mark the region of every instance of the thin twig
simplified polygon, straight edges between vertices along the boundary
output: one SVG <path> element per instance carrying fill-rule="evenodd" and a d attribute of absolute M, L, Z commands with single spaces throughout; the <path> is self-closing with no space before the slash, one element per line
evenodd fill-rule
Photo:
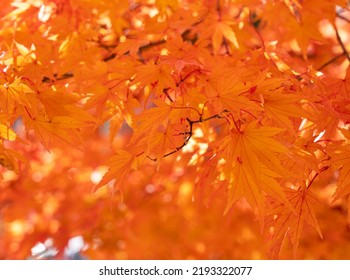
<path fill-rule="evenodd" d="M 188 118 L 186 118 L 187 123 L 188 121 L 189 126 L 189 130 L 178 134 L 179 135 L 187 135 L 186 139 L 184 139 L 184 141 L 181 145 L 177 147 L 172 151 L 168 153 L 163 156 L 164 158 L 169 156 L 177 152 L 187 145 L 191 138 L 192 138 L 193 132 L 193 125 L 197 123 L 200 123 L 208 121 L 215 118 L 224 118 L 224 117 L 220 115 L 224 113 L 229 113 L 229 111 L 227 110 L 223 110 L 221 113 L 213 115 L 209 117 L 203 119 L 201 114 L 200 117 L 198 120 L 192 120 Z M 152 160 L 152 161 L 156 161 L 157 159 L 152 158 L 148 156 L 146 157 Z"/>
<path fill-rule="evenodd" d="M 111 54 L 102 60 L 105 62 L 106 62 L 115 58 L 116 57 L 116 53 L 111 53 Z"/>
<path fill-rule="evenodd" d="M 230 55 L 230 53 L 228 43 L 226 39 L 227 38 L 223 38 L 223 42 L 225 49 L 225 54 Z"/>
<path fill-rule="evenodd" d="M 138 51 L 138 53 L 137 53 L 143 63 L 146 60 L 143 57 L 143 52 L 155 46 L 158 46 L 163 44 L 166 43 L 166 40 L 163 39 L 158 41 L 152 42 L 149 43 L 149 44 L 141 46 Z"/>
<path fill-rule="evenodd" d="M 342 15 L 337 13 L 336 16 L 341 19 L 349 23 L 350 23 L 350 19 L 347 18 Z"/>
<path fill-rule="evenodd" d="M 312 184 L 316 178 L 317 176 L 318 178 L 319 174 L 327 170 L 328 168 L 329 170 L 329 166 L 323 166 L 313 177 L 306 187 L 306 189 L 309 189 Z"/>
<path fill-rule="evenodd" d="M 257 28 L 254 24 L 254 21 L 252 12 L 250 12 L 249 15 L 249 20 L 251 25 L 252 25 L 260 40 L 262 45 L 262 47 L 269 57 L 271 58 L 269 54 L 266 50 L 265 44 L 263 39 L 260 33 Z"/>
<path fill-rule="evenodd" d="M 320 71 L 327 66 L 331 64 L 337 60 L 345 55 L 345 53 L 342 53 L 334 57 L 320 66 L 317 70 Z"/>
<path fill-rule="evenodd" d="M 176 83 L 177 88 L 178 87 L 193 74 L 197 72 L 201 73 L 202 69 L 198 68 L 198 69 L 193 70 L 186 74 L 185 77 L 181 78 L 181 75 L 180 76 L 181 80 L 180 78 L 180 81 Z"/>
<path fill-rule="evenodd" d="M 343 42 L 340 37 L 338 30 L 335 24 L 334 23 L 333 27 L 336 33 L 336 35 L 338 42 L 340 45 L 342 49 L 344 54 L 350 62 L 350 57 L 349 53 L 346 48 Z"/>
<path fill-rule="evenodd" d="M 168 93 L 169 89 L 170 90 L 169 86 L 168 88 L 164 88 L 163 91 L 163 92 L 166 96 L 171 102 L 175 102 L 174 101 L 170 96 Z"/>

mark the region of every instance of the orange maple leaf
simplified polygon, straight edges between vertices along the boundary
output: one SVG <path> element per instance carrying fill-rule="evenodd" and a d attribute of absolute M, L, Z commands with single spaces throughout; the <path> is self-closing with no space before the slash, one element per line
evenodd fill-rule
<path fill-rule="evenodd" d="M 160 100 L 153 100 L 153 103 L 158 107 L 154 107 L 144 111 L 144 112 L 136 117 L 136 121 L 140 124 L 139 125 L 136 132 L 137 135 L 141 135 L 151 130 L 155 130 L 156 129 L 165 122 L 169 119 L 172 108 L 170 105 Z"/>
<path fill-rule="evenodd" d="M 273 127 L 259 127 L 258 123 L 255 120 L 244 127 L 239 132 L 236 128 L 231 129 L 231 133 L 223 139 L 221 146 L 226 159 L 236 159 L 238 155 L 243 161 L 247 161 L 251 166 L 251 170 L 257 170 L 256 166 L 258 161 L 257 159 L 267 167 L 276 171 L 285 172 L 284 168 L 281 166 L 279 157 L 276 155 L 288 153 L 288 151 L 281 143 L 271 138 L 273 136 L 283 131 L 285 129 Z"/>
<path fill-rule="evenodd" d="M 42 143 L 47 149 L 51 148 L 54 142 L 63 142 L 78 149 L 82 149 L 81 146 L 83 142 L 79 132 L 77 129 L 69 129 L 74 128 L 80 127 L 76 120 L 72 118 L 68 117 L 64 117 L 52 120 L 48 120 L 44 115 L 40 114 L 33 118 L 24 117 L 24 124 L 28 130 L 34 129 L 33 130 Z"/>
<path fill-rule="evenodd" d="M 259 216 L 259 220 L 262 228 L 263 228 L 265 213 L 265 200 L 263 195 L 259 186 L 259 181 L 258 177 L 257 170 L 252 170 L 250 165 L 245 162 L 246 161 L 242 162 L 240 158 L 238 157 L 230 173 L 230 178 L 228 193 L 228 198 L 226 207 L 224 213 L 225 214 L 230 210 L 234 203 L 236 203 L 240 198 L 245 197 L 248 201 L 250 205 L 258 209 Z"/>
<path fill-rule="evenodd" d="M 105 164 L 110 167 L 102 179 L 95 188 L 96 190 L 113 180 L 115 180 L 115 184 L 117 184 L 122 187 L 123 187 L 128 176 L 134 164 L 135 160 L 135 156 L 127 151 L 123 149 L 117 149 L 115 155 L 108 160 Z"/>
<path fill-rule="evenodd" d="M 208 83 L 205 87 L 205 91 L 208 98 L 211 104 L 213 104 L 217 112 L 220 112 L 226 109 L 229 109 L 231 113 L 240 112 L 240 110 L 244 110 L 252 112 L 256 112 L 263 109 L 258 102 L 252 101 L 247 97 L 243 94 L 247 94 L 251 86 L 249 83 L 245 83 L 239 80 L 239 75 L 240 71 L 238 68 L 234 78 L 230 78 L 226 77 L 227 74 L 222 72 L 223 77 L 217 76 L 220 74 L 219 72 L 210 77 Z"/>
<path fill-rule="evenodd" d="M 313 207 L 313 206 L 318 200 L 311 190 L 305 187 L 302 187 L 297 190 L 292 189 L 286 190 L 287 199 L 289 200 L 295 211 L 294 212 L 285 205 L 278 205 L 269 211 L 275 215 L 274 221 L 273 232 L 271 240 L 271 252 L 272 256 L 277 257 L 286 234 L 290 235 L 293 246 L 294 258 L 296 255 L 298 246 L 305 223 L 310 224 L 318 233 L 321 238 L 323 238 L 317 220 Z"/>
<path fill-rule="evenodd" d="M 277 176 L 268 169 L 278 170 L 282 174 L 285 172 L 279 161 L 278 154 L 283 154 L 288 151 L 283 145 L 271 137 L 283 131 L 283 129 L 268 127 L 258 127 L 257 122 L 252 122 L 240 130 L 232 129 L 230 134 L 223 139 L 220 149 L 224 158 L 227 162 L 228 177 L 230 178 L 229 197 L 225 212 L 227 212 L 238 199 L 242 197 L 246 197 L 251 205 L 258 208 L 259 214 L 259 218 L 262 226 L 264 217 L 264 197 L 262 193 L 263 188 L 267 192 L 281 201 L 286 202 L 281 186 L 272 178 Z M 262 183 L 263 179 L 266 182 Z M 262 167 L 264 171 L 261 172 Z"/>
<path fill-rule="evenodd" d="M 337 187 L 335 192 L 333 196 L 333 201 L 335 201 L 350 194 L 350 146 L 347 142 L 343 145 L 345 146 L 341 146 L 342 149 L 337 149 L 330 153 L 330 158 L 329 163 L 334 170 L 339 169 L 340 171 L 339 176 L 337 182 Z M 347 139 L 349 142 L 350 138 L 350 130 L 340 129 L 342 133 Z"/>

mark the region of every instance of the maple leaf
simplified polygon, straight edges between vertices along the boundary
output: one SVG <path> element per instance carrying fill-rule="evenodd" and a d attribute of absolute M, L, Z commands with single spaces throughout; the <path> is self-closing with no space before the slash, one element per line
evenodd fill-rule
<path fill-rule="evenodd" d="M 347 69 L 344 79 L 330 78 L 324 78 L 323 81 L 327 95 L 327 99 L 323 101 L 324 103 L 331 111 L 335 118 L 340 119 L 346 123 L 350 121 L 350 108 L 349 104 L 350 96 L 350 65 Z M 328 101 L 329 104 L 325 103 Z"/>
<path fill-rule="evenodd" d="M 149 44 L 149 41 L 144 39 L 139 39 L 127 38 L 125 41 L 125 42 L 120 43 L 116 48 L 117 53 L 123 55 L 127 53 L 134 57 L 136 56 L 140 48 L 141 47 L 146 45 Z"/>
<path fill-rule="evenodd" d="M 212 40 L 214 51 L 217 54 L 219 51 L 224 38 L 231 42 L 238 50 L 239 46 L 236 36 L 234 32 L 230 26 L 227 22 L 218 22 L 216 26 L 215 25 L 215 30 L 213 35 Z"/>
<path fill-rule="evenodd" d="M 259 127 L 257 122 L 255 120 L 244 127 L 239 131 L 234 128 L 232 129 L 230 134 L 223 139 L 220 150 L 221 148 L 226 159 L 234 159 L 238 156 L 241 157 L 242 161 L 247 161 L 251 166 L 251 170 L 256 169 L 257 159 L 267 167 L 276 171 L 278 170 L 282 175 L 285 171 L 281 165 L 277 154 L 285 154 L 288 150 L 279 142 L 271 138 L 273 136 L 284 130 L 284 129 L 273 127 Z"/>
<path fill-rule="evenodd" d="M 218 76 L 220 73 L 215 73 L 208 81 L 207 85 L 205 87 L 206 94 L 209 100 L 215 107 L 218 113 L 226 109 L 230 109 L 231 113 L 240 112 L 240 110 L 245 110 L 249 112 L 255 112 L 263 109 L 254 101 L 252 101 L 247 97 L 242 94 L 249 92 L 248 91 L 251 86 L 249 83 L 244 83 L 239 80 L 239 73 L 241 72 L 238 68 L 234 78 L 229 79 Z M 224 76 L 228 75 L 225 72 Z"/>
<path fill-rule="evenodd" d="M 95 191 L 106 184 L 115 179 L 115 184 L 122 187 L 125 185 L 125 182 L 135 162 L 135 156 L 123 149 L 117 149 L 114 156 L 109 159 L 106 164 L 110 167 L 99 183 L 95 186 Z"/>
<path fill-rule="evenodd" d="M 175 88 L 175 81 L 172 75 L 171 76 L 172 70 L 169 64 L 159 64 L 149 63 L 146 65 L 142 65 L 137 67 L 136 72 L 136 76 L 134 82 L 136 84 L 140 82 L 141 86 L 154 85 L 156 88 L 158 94 L 163 94 L 163 89 L 168 88 Z"/>
<path fill-rule="evenodd" d="M 135 120 L 138 124 L 135 134 L 135 140 L 141 135 L 145 133 L 153 130 L 157 130 L 160 126 L 167 127 L 168 120 L 180 118 L 182 117 L 183 110 L 173 110 L 176 108 L 176 104 L 172 104 L 170 105 L 165 102 L 156 99 L 152 101 L 158 107 L 153 107 L 144 111 L 139 115 L 135 116 Z"/>
<path fill-rule="evenodd" d="M 286 202 L 281 186 L 273 180 L 274 173 L 267 169 L 279 170 L 283 174 L 285 172 L 279 161 L 277 154 L 283 154 L 287 152 L 287 149 L 277 141 L 272 139 L 271 137 L 281 132 L 283 129 L 268 127 L 258 127 L 256 122 L 252 122 L 240 131 L 232 129 L 230 135 L 224 138 L 220 147 L 223 156 L 227 162 L 227 169 L 230 175 L 229 199 L 225 211 L 226 213 L 238 199 L 242 197 L 246 197 L 251 205 L 258 208 L 259 214 L 259 218 L 261 225 L 263 225 L 264 215 L 264 197 L 262 193 L 263 188 L 267 192 L 281 201 Z M 261 163 L 265 164 L 264 172 L 261 174 Z"/>
<path fill-rule="evenodd" d="M 167 55 L 162 56 L 162 63 L 173 65 L 179 75 L 186 66 L 196 66 L 200 69 L 202 65 L 200 61 L 201 56 L 200 53 L 203 52 L 203 48 L 200 46 L 195 46 L 183 40 L 181 36 L 177 36 L 177 37 L 168 39 L 166 43 Z"/>
<path fill-rule="evenodd" d="M 260 181 L 259 186 L 263 192 L 264 191 L 267 195 L 269 195 L 277 200 L 293 211 L 294 211 L 294 209 L 287 198 L 285 193 L 278 181 L 277 182 L 276 178 L 280 178 L 282 177 L 278 174 L 269 169 L 262 165 L 261 164 L 259 173 Z"/>
<path fill-rule="evenodd" d="M 298 246 L 305 223 L 310 224 L 318 233 L 321 238 L 323 238 L 313 207 L 313 206 L 317 201 L 315 194 L 308 188 L 304 187 L 296 190 L 292 189 L 287 190 L 286 193 L 287 199 L 289 200 L 295 211 L 291 211 L 286 205 L 278 205 L 273 208 L 273 215 L 276 215 L 274 219 L 273 234 L 271 240 L 271 255 L 278 256 L 281 246 L 287 233 L 291 237 L 291 241 L 293 245 L 294 258 L 296 255 Z"/>
<path fill-rule="evenodd" d="M 208 13 L 210 14 L 204 18 L 203 23 L 205 24 L 201 24 L 197 27 L 201 35 L 199 39 L 200 43 L 201 42 L 209 39 L 212 44 L 214 55 L 219 54 L 222 45 L 225 39 L 226 44 L 232 44 L 237 50 L 240 46 L 235 33 L 232 27 L 235 23 L 232 19 L 232 15 L 228 14 L 224 9 L 222 10 L 217 7 L 220 10 L 218 14 L 216 13 Z"/>
<path fill-rule="evenodd" d="M 297 118 L 306 117 L 305 113 L 302 109 L 300 105 L 301 97 L 294 94 L 284 94 L 280 93 L 283 89 L 270 93 L 265 93 L 263 96 L 264 101 L 263 102 L 263 106 L 265 110 L 267 117 L 271 119 L 276 124 L 289 130 L 289 131 L 293 131 L 293 124 L 290 118 Z"/>
<path fill-rule="evenodd" d="M 12 129 L 5 125 L 0 123 L 0 138 L 2 138 L 6 140 L 13 141 L 17 138 L 17 135 Z"/>
<path fill-rule="evenodd" d="M 178 1 L 174 0 L 166 1 L 168 0 L 157 0 L 155 1 L 156 6 L 159 10 L 161 13 L 165 13 L 169 8 L 174 11 L 176 11 L 177 10 L 179 5 Z"/>
<path fill-rule="evenodd" d="M 5 107 L 7 113 L 12 113 L 17 104 L 23 105 L 24 106 L 28 106 L 29 108 L 33 108 L 35 107 L 35 103 L 33 97 L 34 90 L 24 83 L 23 83 L 21 78 L 17 76 L 12 83 L 8 83 L 6 84 L 0 85 L 0 97 L 7 101 L 3 104 L 7 107 Z"/>
<path fill-rule="evenodd" d="M 16 47 L 19 52 L 23 57 L 27 57 L 28 55 L 28 62 L 26 63 L 29 63 L 36 59 L 36 57 L 34 53 L 35 48 L 34 45 L 31 45 L 31 48 L 29 49 L 25 46 L 24 45 L 17 42 L 15 42 Z"/>
<path fill-rule="evenodd" d="M 345 1 L 341 0 L 332 0 L 319 2 L 316 0 L 309 0 L 311 1 L 303 2 L 301 4 L 301 9 L 310 13 L 314 14 L 318 19 L 322 19 L 326 18 L 333 22 L 335 21 L 337 15 L 334 11 L 338 8 L 336 7 L 340 7 L 344 5 Z M 314 8 L 317 4 L 318 8 L 316 12 Z"/>
<path fill-rule="evenodd" d="M 157 129 L 157 124 L 158 126 L 167 121 L 172 110 L 172 107 L 170 106 L 166 103 L 162 101 L 158 100 L 153 101 L 157 107 L 154 107 L 144 111 L 144 112 L 136 117 L 137 122 L 139 122 L 139 125 L 137 131 L 137 135 L 141 135 L 148 131 L 152 129 Z"/>
<path fill-rule="evenodd" d="M 343 146 L 341 150 L 338 149 L 331 151 L 330 156 L 329 162 L 328 162 L 333 169 L 339 169 L 340 171 L 339 176 L 337 182 L 337 187 L 334 193 L 333 198 L 333 202 L 337 200 L 350 194 L 350 148 L 348 143 Z M 350 134 L 349 130 L 340 129 L 343 135 L 350 141 Z"/>
<path fill-rule="evenodd" d="M 0 165 L 8 169 L 8 170 L 15 171 L 17 173 L 18 173 L 18 169 L 15 164 L 15 163 L 11 157 L 6 153 L 0 153 Z M 3 179 L 3 177 L 1 173 L 0 175 L 0 179 Z"/>
<path fill-rule="evenodd" d="M 96 34 L 94 30 L 83 29 L 79 31 L 75 31 L 68 35 L 63 42 L 59 45 L 59 55 L 61 67 L 60 68 L 60 74 L 64 74 L 73 70 L 76 71 L 80 68 L 76 65 L 80 65 L 83 60 L 85 64 L 86 63 L 95 63 L 96 58 L 100 56 L 98 49 L 94 44 L 90 43 L 93 39 Z"/>
<path fill-rule="evenodd" d="M 28 159 L 27 159 L 17 151 L 10 149 L 4 147 L 3 143 L 0 142 L 0 164 L 9 170 L 13 171 L 17 174 L 19 174 L 19 168 L 18 161 L 22 162 L 26 165 L 28 165 Z M 1 178 L 2 177 L 0 173 L 0 180 Z"/>
<path fill-rule="evenodd" d="M 294 254 L 303 258 L 348 258 L 346 216 L 343 210 L 350 205 L 350 131 L 350 76 L 348 44 L 349 12 L 345 0 L 295 0 L 263 1 L 259 0 L 213 1 L 158 0 L 148 1 L 67 0 L 37 1 L 2 0 L 0 31 L 0 259 L 28 258 L 33 245 L 44 240 L 55 240 L 54 246 L 63 252 L 71 235 L 82 233 L 89 249 L 85 253 L 92 259 L 196 258 L 201 259 L 216 256 L 223 258 L 267 258 L 266 238 L 257 229 L 251 212 L 255 213 L 261 227 L 269 226 L 271 253 L 285 259 L 289 254 L 280 249 L 288 236 L 292 242 Z M 305 228 L 308 223 L 321 235 L 320 227 L 328 233 L 321 246 Z M 313 191 L 327 204 L 316 208 L 316 196 Z M 125 196 L 114 195 L 113 185 Z M 297 246 L 303 237 L 308 246 Z M 329 171 L 313 180 L 329 166 Z M 321 217 L 319 228 L 315 213 Z M 110 159 L 105 158 L 114 150 Z"/>
<path fill-rule="evenodd" d="M 323 42 L 324 40 L 323 36 L 321 36 L 318 26 L 318 25 L 315 24 L 315 19 L 312 14 L 310 14 L 304 13 L 301 20 L 300 21 L 296 20 L 295 19 L 288 22 L 289 31 L 291 34 L 295 34 L 295 38 L 304 56 L 308 55 L 307 54 L 307 51 L 311 40 L 316 40 L 319 42 Z"/>
<path fill-rule="evenodd" d="M 350 66 L 349 66 L 346 71 L 345 76 L 343 79 L 331 78 L 329 77 L 324 79 L 324 82 L 327 86 L 327 92 L 328 90 L 330 96 L 334 96 L 335 94 L 335 97 L 340 99 L 341 98 L 344 100 L 350 100 Z"/>
<path fill-rule="evenodd" d="M 111 15 L 109 18 L 112 25 L 113 31 L 118 35 L 122 35 L 124 30 L 130 26 L 124 17 L 123 14 L 127 12 L 128 4 L 128 2 L 124 1 L 119 1 L 114 3 L 113 3 Z"/>
<path fill-rule="evenodd" d="M 81 149 L 82 141 L 81 137 L 76 129 L 68 129 L 72 127 L 77 128 L 77 121 L 69 117 L 64 117 L 61 120 L 60 117 L 54 121 L 52 120 L 48 120 L 44 115 L 40 114 L 33 118 L 25 118 L 24 123 L 27 129 L 29 130 L 33 129 L 35 133 L 39 138 L 44 146 L 49 150 L 52 146 L 53 142 L 58 141 L 63 142 L 78 149 Z"/>
<path fill-rule="evenodd" d="M 55 116 L 52 120 L 52 123 L 54 123 L 60 128 L 76 128 L 93 127 L 97 124 L 97 119 L 92 116 L 84 110 L 78 107 L 71 104 L 69 104 L 64 106 L 65 109 L 67 113 L 64 115 L 59 116 Z"/>
<path fill-rule="evenodd" d="M 151 156 L 155 155 L 155 159 L 157 162 L 157 170 L 159 171 L 162 161 L 163 158 L 166 154 L 169 148 L 174 149 L 176 147 L 174 143 L 172 135 L 169 135 L 169 130 L 167 125 L 167 129 L 163 132 L 156 131 L 150 138 L 149 136 L 148 146 L 146 152 Z"/>
<path fill-rule="evenodd" d="M 40 92 L 38 95 L 40 102 L 44 105 L 45 111 L 49 118 L 53 118 L 55 116 L 59 116 L 59 115 L 63 116 L 69 113 L 65 106 L 77 102 L 77 98 L 71 94 L 68 94 L 63 92 L 59 90 L 55 90 L 51 88 L 45 90 Z"/>
<path fill-rule="evenodd" d="M 318 170 L 319 160 L 316 158 L 315 153 L 319 147 L 315 142 L 314 146 L 310 143 L 302 140 L 306 140 L 301 138 L 300 138 L 295 141 L 294 146 L 289 148 L 289 153 L 285 158 L 282 156 L 281 160 L 285 169 L 289 171 L 290 176 L 297 179 L 305 178 L 309 174 L 310 170 Z M 309 149 L 307 150 L 304 149 L 305 146 L 309 146 Z"/>
<path fill-rule="evenodd" d="M 265 203 L 263 193 L 262 195 L 261 190 L 258 186 L 259 182 L 259 174 L 258 170 L 252 170 L 250 165 L 243 161 L 238 157 L 230 173 L 230 178 L 228 193 L 228 199 L 226 207 L 224 213 L 225 214 L 230 210 L 234 203 L 238 201 L 240 198 L 245 197 L 248 201 L 250 205 L 258 209 L 258 213 L 260 223 L 262 229 L 264 224 L 265 210 Z"/>

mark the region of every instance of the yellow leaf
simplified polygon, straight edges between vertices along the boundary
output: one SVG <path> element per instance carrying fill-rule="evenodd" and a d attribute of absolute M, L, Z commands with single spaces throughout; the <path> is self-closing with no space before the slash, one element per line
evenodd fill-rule
<path fill-rule="evenodd" d="M 6 140 L 13 141 L 17 138 L 17 136 L 15 132 L 10 128 L 7 126 L 3 124 L 0 124 L 0 138 L 2 138 Z"/>
<path fill-rule="evenodd" d="M 22 82 L 21 78 L 17 78 L 10 84 L 1 86 L 0 91 L 1 89 L 1 92 L 7 91 L 7 97 L 13 100 L 19 104 L 30 107 L 32 107 L 32 102 L 31 104 L 30 100 L 27 95 L 34 92 L 30 87 Z"/>
<path fill-rule="evenodd" d="M 239 45 L 235 34 L 232 29 L 229 25 L 223 22 L 220 22 L 217 28 L 220 28 L 223 35 L 226 39 L 233 43 L 236 48 L 239 49 Z"/>
<path fill-rule="evenodd" d="M 213 47 L 216 54 L 219 52 L 223 39 L 224 38 L 225 38 L 230 42 L 238 49 L 239 45 L 235 34 L 232 29 L 227 23 L 223 22 L 220 22 L 216 25 L 215 30 L 212 39 Z"/>
<path fill-rule="evenodd" d="M 6 149 L 0 142 L 0 165 L 1 165 L 9 170 L 14 171 L 17 175 L 18 173 L 18 165 L 17 161 L 20 161 L 26 164 L 28 164 L 28 160 L 22 155 L 16 151 L 10 149 Z M 0 178 L 1 180 L 1 175 Z"/>

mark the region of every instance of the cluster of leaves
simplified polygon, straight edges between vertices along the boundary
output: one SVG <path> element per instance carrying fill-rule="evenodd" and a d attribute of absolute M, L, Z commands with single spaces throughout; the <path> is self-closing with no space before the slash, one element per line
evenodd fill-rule
<path fill-rule="evenodd" d="M 0 163 L 1 173 L 0 214 L 1 258 L 24 258 L 35 243 L 54 236 L 57 248 L 62 249 L 71 236 L 82 234 L 91 246 L 89 253 L 91 258 L 259 258 L 278 257 L 289 236 L 295 257 L 303 232 L 312 226 L 321 238 L 323 230 L 318 221 L 332 216 L 330 203 L 346 210 L 350 191 L 350 98 L 349 35 L 349 13 L 346 1 L 250 0 L 153 1 L 50 0 L 7 1 L 0 15 L 2 19 L 0 35 Z M 169 244 L 175 241 L 182 245 L 169 254 L 167 246 L 157 247 L 157 243 Z M 236 253 L 233 247 L 243 243 L 249 245 Z M 214 239 L 225 240 L 228 245 L 224 247 Z M 301 257 L 331 257 L 322 255 L 301 255 Z M 267 249 L 263 243 L 267 238 L 270 242 Z M 258 222 L 247 222 L 255 216 Z M 329 209 L 321 211 L 326 204 Z M 153 221 L 148 225 L 142 221 Z"/>

